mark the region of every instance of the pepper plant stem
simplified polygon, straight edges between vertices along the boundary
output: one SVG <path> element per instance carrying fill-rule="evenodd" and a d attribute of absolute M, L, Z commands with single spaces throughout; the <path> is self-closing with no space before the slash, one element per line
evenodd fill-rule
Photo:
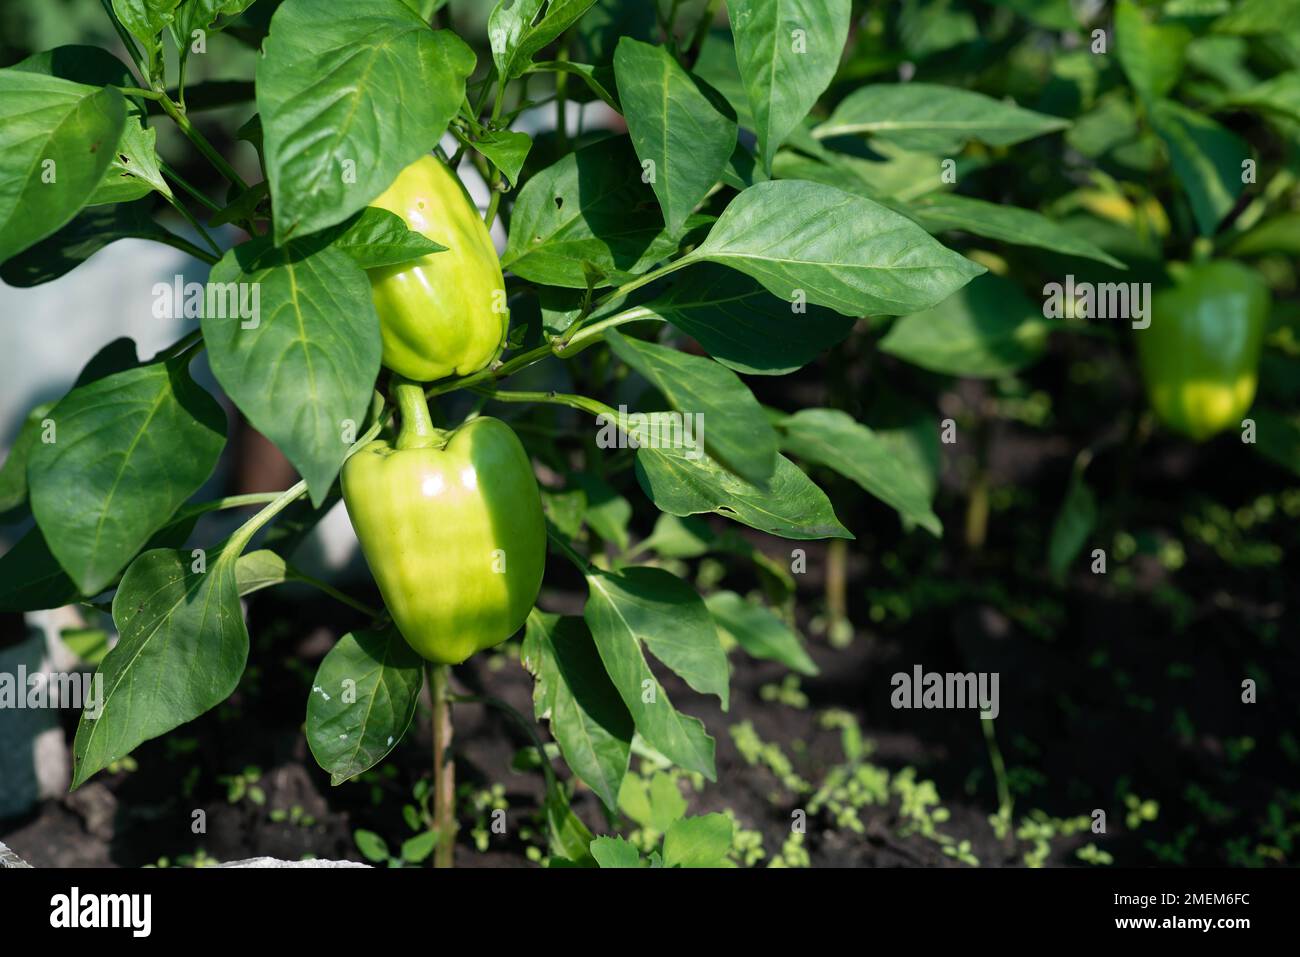
<path fill-rule="evenodd" d="M 248 186 L 230 164 L 221 155 L 192 123 L 187 116 L 169 97 L 164 96 L 159 101 L 164 111 L 176 124 L 182 132 L 214 166 L 223 176 L 242 190 L 248 190 Z"/>
<path fill-rule="evenodd" d="M 396 445 L 398 449 L 407 449 L 438 446 L 445 443 L 445 431 L 436 427 L 432 420 L 423 387 L 419 384 L 397 376 L 395 380 L 394 391 L 400 413 L 400 429 Z"/>
<path fill-rule="evenodd" d="M 477 388 L 471 390 L 499 401 L 516 402 L 534 402 L 563 405 L 598 416 L 604 415 L 618 421 L 618 413 L 610 407 L 594 399 L 584 396 L 551 392 L 505 391 Z"/>
<path fill-rule="evenodd" d="M 448 693 L 450 666 L 427 664 L 426 669 L 429 681 L 432 709 L 433 765 L 433 782 L 434 804 L 433 826 L 436 836 L 434 867 L 449 868 L 454 866 L 455 831 L 456 823 L 454 810 L 455 786 L 455 770 L 451 750 L 453 731 L 450 708 L 451 698 Z"/>

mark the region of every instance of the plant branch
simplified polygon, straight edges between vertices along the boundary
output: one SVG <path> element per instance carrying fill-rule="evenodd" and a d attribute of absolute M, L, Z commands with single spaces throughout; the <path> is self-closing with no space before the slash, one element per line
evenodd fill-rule
<path fill-rule="evenodd" d="M 159 157 L 160 168 L 165 175 L 179 186 L 189 195 L 212 212 L 220 212 L 223 207 L 207 197 L 181 176 L 179 172 L 172 167 L 163 159 Z"/>
<path fill-rule="evenodd" d="M 248 186 L 234 169 L 193 124 L 189 119 L 169 97 L 164 96 L 159 102 L 165 112 L 176 124 L 182 132 L 214 166 L 223 176 L 242 190 L 248 190 Z"/>
<path fill-rule="evenodd" d="M 474 387 L 471 391 L 483 394 L 494 400 L 508 402 L 531 402 L 562 405 L 598 416 L 605 415 L 617 421 L 618 415 L 614 409 L 594 399 L 584 396 L 551 392 L 503 391 Z"/>
<path fill-rule="evenodd" d="M 223 254 L 223 250 L 219 247 L 193 214 L 173 196 L 165 196 L 166 202 L 177 212 L 200 234 L 212 249 L 217 258 L 210 261 L 215 263 Z"/>
<path fill-rule="evenodd" d="M 551 348 L 555 355 L 566 358 L 575 354 L 603 337 L 606 330 L 633 322 L 648 320 L 665 321 L 661 316 L 644 307 L 637 306 L 598 321 L 589 326 L 571 327 L 561 339 L 557 339 Z"/>
<path fill-rule="evenodd" d="M 125 29 L 118 19 L 111 6 L 111 0 L 101 0 L 102 5 L 119 38 L 136 68 L 138 74 L 147 83 L 152 79 L 134 39 Z"/>
<path fill-rule="evenodd" d="M 433 780 L 434 807 L 433 828 L 436 836 L 434 867 L 449 868 L 454 867 L 455 831 L 455 767 L 451 752 L 453 730 L 450 707 L 453 698 L 448 693 L 450 666 L 426 664 L 432 706 Z"/>
<path fill-rule="evenodd" d="M 690 63 L 702 45 L 716 17 L 721 4 L 721 0 L 709 0 L 707 7 L 697 24 L 695 32 L 687 48 L 683 54 L 683 61 Z"/>
<path fill-rule="evenodd" d="M 622 297 L 671 273 L 691 264 L 696 260 L 688 255 L 642 275 L 618 287 L 600 298 L 593 303 L 593 311 L 610 302 Z"/>
<path fill-rule="evenodd" d="M 151 236 L 153 240 L 184 252 L 210 265 L 214 265 L 218 262 L 220 257 L 216 256 L 182 237 L 163 229 L 165 235 Z"/>

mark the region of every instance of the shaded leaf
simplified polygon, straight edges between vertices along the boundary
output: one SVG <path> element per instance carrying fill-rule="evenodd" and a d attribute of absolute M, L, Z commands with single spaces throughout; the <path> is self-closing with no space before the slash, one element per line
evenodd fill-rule
<path fill-rule="evenodd" d="M 718 107 L 724 100 L 683 69 L 666 48 L 625 38 L 619 43 L 614 62 L 620 97 L 625 111 L 630 137 L 661 206 L 667 231 L 675 236 L 683 230 L 688 217 L 718 181 L 736 146 L 736 124 L 733 116 Z"/>
<path fill-rule="evenodd" d="M 870 494 L 882 500 L 900 514 L 936 536 L 942 536 L 942 525 L 932 510 L 926 481 L 892 453 L 892 449 L 868 428 L 856 422 L 847 413 L 832 409 L 805 409 L 780 421 L 783 450 L 809 462 L 826 466 L 852 480 Z"/>
<path fill-rule="evenodd" d="M 361 431 L 379 369 L 381 349 L 379 326 L 366 274 L 345 253 L 329 247 L 306 251 L 270 249 L 264 240 L 256 240 L 231 249 L 211 271 L 207 289 L 227 289 L 225 316 L 203 315 L 202 326 L 214 376 L 255 428 L 277 445 L 306 479 L 313 504 L 320 505 L 337 475 L 347 449 Z M 247 321 L 229 303 L 241 288 L 260 290 L 258 315 Z"/>
<path fill-rule="evenodd" d="M 52 551 L 84 595 L 100 592 L 212 473 L 225 440 L 225 413 L 214 399 L 191 380 L 184 359 L 136 367 L 73 389 L 49 414 L 56 424 L 55 442 L 34 447 L 28 467 L 32 511 Z"/>
<path fill-rule="evenodd" d="M 749 482 L 765 485 L 775 467 L 778 440 L 761 406 L 735 373 L 710 359 L 685 354 L 675 350 L 623 336 L 611 328 L 604 336 L 614 354 L 643 375 L 679 412 L 690 416 L 695 425 L 682 430 L 691 434 L 697 448 L 701 439 L 711 454 Z"/>
<path fill-rule="evenodd" d="M 811 110 L 836 73 L 847 37 L 851 13 L 849 0 L 730 0 L 727 7 L 734 37 L 735 58 L 757 134 L 762 165 L 769 170 L 778 147 Z"/>
<path fill-rule="evenodd" d="M 957 295 L 932 309 L 903 317 L 896 321 L 878 346 L 882 351 L 931 371 L 958 376 L 994 378 L 1016 371 L 1036 361 L 1043 353 L 1050 324 L 1042 315 L 1042 307 L 1029 300 L 1012 281 L 996 275 L 985 275 L 977 278 Z"/>
<path fill-rule="evenodd" d="M 839 522 L 828 498 L 797 466 L 778 454 L 776 468 L 767 488 L 763 489 L 746 482 L 705 455 L 699 459 L 690 459 L 680 449 L 644 447 L 637 450 L 636 473 L 641 487 L 659 509 L 680 517 L 707 512 L 713 512 L 754 528 L 787 538 L 798 540 L 853 537 Z"/>
<path fill-rule="evenodd" d="M 569 768 L 588 785 L 609 808 L 616 808 L 619 789 L 628 769 L 633 728 L 632 718 L 603 667 L 587 625 L 579 617 L 562 617 L 536 611 L 529 616 L 522 651 L 522 661 L 535 678 L 534 707 L 537 719 L 549 719 L 551 731 Z"/>
<path fill-rule="evenodd" d="M 331 785 L 339 785 L 376 765 L 396 747 L 412 723 L 423 682 L 423 662 L 394 627 L 379 631 L 358 631 L 345 634 L 323 659 L 317 671 L 306 707 L 306 738 L 317 763 L 331 775 Z"/>
<path fill-rule="evenodd" d="M 684 259 L 714 261 L 752 276 L 775 295 L 791 303 L 805 298 L 849 316 L 907 313 L 937 304 L 985 270 L 936 242 L 915 223 L 877 203 L 822 184 L 799 181 L 771 181 L 748 188 L 732 200 L 703 243 Z"/>
<path fill-rule="evenodd" d="M 256 93 L 277 243 L 334 225 L 361 209 L 387 188 L 400 171 L 433 148 L 464 100 L 464 85 L 476 62 L 472 50 L 451 31 L 435 31 L 401 0 L 349 0 L 346 17 L 328 0 L 287 0 L 276 9 L 257 69 Z"/>
<path fill-rule="evenodd" d="M 140 555 L 126 571 L 113 602 L 113 616 L 120 635 L 118 644 L 105 656 L 98 673 L 103 676 L 102 710 L 98 717 L 84 711 L 74 741 L 73 788 L 78 787 L 98 771 L 130 753 L 140 743 L 170 731 L 209 710 L 233 692 L 244 670 L 249 644 L 237 594 L 233 555 L 225 552 L 202 573 L 192 572 L 189 554 L 160 548 Z"/>
<path fill-rule="evenodd" d="M 748 601 L 734 592 L 722 591 L 705 597 L 705 603 L 720 628 L 733 637 L 747 653 L 756 658 L 777 661 L 803 675 L 817 675 L 819 670 L 806 651 L 798 635 L 769 609 L 759 604 Z"/>
<path fill-rule="evenodd" d="M 855 134 L 867 134 L 891 141 L 905 149 L 944 154 L 956 153 L 970 140 L 978 140 L 990 146 L 1007 146 L 1069 127 L 1069 121 L 1022 108 L 1013 103 L 995 99 L 973 91 L 934 84 L 910 82 L 898 84 L 877 84 L 860 87 L 839 103 L 828 120 L 813 131 L 818 139 Z"/>

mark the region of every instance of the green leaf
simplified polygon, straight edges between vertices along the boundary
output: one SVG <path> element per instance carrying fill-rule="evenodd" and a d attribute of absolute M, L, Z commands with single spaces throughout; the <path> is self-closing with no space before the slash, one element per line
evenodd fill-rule
<path fill-rule="evenodd" d="M 751 112 L 744 82 L 741 77 L 734 43 L 730 31 L 714 29 L 709 32 L 701 45 L 693 69 L 693 73 L 723 95 L 737 115 L 738 125 L 745 129 L 754 131 L 757 125 Z M 756 165 L 762 167 L 761 159 Z"/>
<path fill-rule="evenodd" d="M 616 807 L 619 788 L 628 769 L 633 728 L 632 718 L 604 669 L 586 624 L 580 617 L 563 617 L 535 611 L 528 619 L 522 651 L 524 665 L 534 677 L 534 707 L 537 720 L 549 718 L 551 731 L 569 768 L 611 809 Z"/>
<path fill-rule="evenodd" d="M 18 287 L 31 287 L 56 279 L 72 270 L 107 245 L 121 239 L 134 238 L 164 241 L 173 237 L 150 217 L 150 201 L 141 201 L 93 207 L 84 210 L 60 229 L 5 262 L 0 268 L 0 278 L 10 285 Z"/>
<path fill-rule="evenodd" d="M 589 850 L 594 835 L 573 812 L 564 793 L 559 787 L 549 789 L 543 805 L 547 823 L 548 845 L 551 854 L 576 866 L 592 866 L 594 862 Z"/>
<path fill-rule="evenodd" d="M 252 222 L 267 219 L 266 206 L 269 196 L 269 187 L 266 181 L 262 181 L 239 193 L 222 208 L 213 213 L 209 221 L 209 226 L 237 224 L 244 220 Z"/>
<path fill-rule="evenodd" d="M 1256 451 L 1266 459 L 1300 477 L 1300 417 L 1290 413 L 1285 413 L 1256 404 L 1249 416 L 1255 420 L 1257 429 Z"/>
<path fill-rule="evenodd" d="M 1230 254 L 1235 257 L 1247 257 L 1279 252 L 1294 257 L 1300 257 L 1300 212 L 1283 212 L 1258 224 L 1235 240 L 1230 248 Z"/>
<path fill-rule="evenodd" d="M 612 328 L 604 336 L 613 353 L 643 376 L 662 393 L 672 407 L 685 415 L 691 415 L 696 425 L 683 427 L 683 434 L 692 433 L 698 451 L 700 439 L 711 454 L 749 482 L 764 486 L 773 473 L 777 451 L 777 438 L 762 407 L 735 373 L 710 359 L 685 354 L 672 349 L 625 337 Z"/>
<path fill-rule="evenodd" d="M 331 784 L 336 786 L 374 767 L 396 747 L 412 723 L 423 682 L 422 661 L 393 627 L 380 631 L 358 631 L 345 634 L 319 664 L 306 709 L 306 740 L 320 768 L 331 774 Z"/>
<path fill-rule="evenodd" d="M 58 608 L 76 601 L 79 597 L 78 588 L 55 559 L 38 527 L 33 527 L 0 558 L 0 612 L 22 612 Z"/>
<path fill-rule="evenodd" d="M 125 122 L 110 165 L 99 185 L 87 201 L 87 205 L 126 202 L 140 198 L 154 190 L 169 198 L 173 193 L 161 173 L 155 146 L 156 131 L 147 128 L 147 113 L 143 99 L 127 97 Z M 102 48 L 80 45 L 66 45 L 33 55 L 15 65 L 13 69 L 57 77 L 94 87 L 117 86 L 136 86 L 136 81 L 131 72 L 118 58 Z"/>
<path fill-rule="evenodd" d="M 710 355 L 729 368 L 743 374 L 783 375 L 796 370 L 845 338 L 854 326 L 854 320 L 819 306 L 799 307 L 771 294 L 748 275 L 708 262 L 674 275 L 667 286 L 651 300 L 637 306 L 667 321 L 697 341 Z"/>
<path fill-rule="evenodd" d="M 346 228 L 330 243 L 332 247 L 347 253 L 363 270 L 406 263 L 436 252 L 445 251 L 446 247 L 409 228 L 402 218 L 387 210 L 376 207 L 367 207 L 346 224 Z"/>
<path fill-rule="evenodd" d="M 937 243 L 915 223 L 877 203 L 822 184 L 800 181 L 771 181 L 749 187 L 732 200 L 705 240 L 684 261 L 709 260 L 734 268 L 759 280 L 771 293 L 790 302 L 806 300 L 849 316 L 903 314 L 936 305 L 985 269 Z"/>
<path fill-rule="evenodd" d="M 380 836 L 368 830 L 358 829 L 353 836 L 359 851 L 369 860 L 374 863 L 385 863 L 389 858 L 389 852 L 386 844 Z"/>
<path fill-rule="evenodd" d="M 403 860 L 409 863 L 417 864 L 425 860 L 432 854 L 437 842 L 438 836 L 437 831 L 427 830 L 403 842 L 400 853 Z"/>
<path fill-rule="evenodd" d="M 698 459 L 688 458 L 681 449 L 642 447 L 637 451 L 636 474 L 641 487 L 659 509 L 680 517 L 707 512 L 713 512 L 754 528 L 789 539 L 801 540 L 854 537 L 839 523 L 828 497 L 798 467 L 778 454 L 776 469 L 766 490 L 748 483 L 705 455 Z"/>
<path fill-rule="evenodd" d="M 588 574 L 588 584 L 617 610 L 620 624 L 627 632 L 619 637 L 640 640 L 653 655 L 699 693 L 717 695 L 724 712 L 729 704 L 729 671 L 714 624 L 701 598 L 691 585 L 663 569 L 646 566 L 631 566 L 615 574 L 592 569 Z M 602 649 L 602 659 L 606 658 L 601 641 L 597 639 L 597 647 Z"/>
<path fill-rule="evenodd" d="M 1081 469 L 1076 469 L 1072 474 L 1070 485 L 1053 525 L 1048 550 L 1048 566 L 1052 577 L 1059 585 L 1064 583 L 1069 567 L 1084 547 L 1097 522 L 1098 508 L 1096 497 L 1086 483 Z"/>
<path fill-rule="evenodd" d="M 684 817 L 688 807 L 686 799 L 682 795 L 675 778 L 667 773 L 661 771 L 655 773 L 650 780 L 648 790 L 649 827 L 661 833 L 666 833 L 673 824 Z"/>
<path fill-rule="evenodd" d="M 1007 146 L 1069 127 L 1068 120 L 1035 112 L 973 91 L 934 84 L 911 82 L 862 86 L 841 101 L 828 120 L 812 132 L 818 139 L 857 134 L 869 134 L 909 150 L 943 154 L 956 153 L 970 140 L 978 140 L 990 146 Z"/>
<path fill-rule="evenodd" d="M 849 0 L 729 0 L 727 7 L 735 42 L 735 56 L 758 137 L 759 152 L 764 168 L 770 169 L 777 148 L 806 116 L 835 76 L 847 38 L 851 12 Z"/>
<path fill-rule="evenodd" d="M 1238 0 L 1233 9 L 1215 21 L 1213 27 L 1215 32 L 1236 35 L 1260 35 L 1277 33 L 1280 24 L 1293 24 L 1300 20 L 1300 0 Z"/>
<path fill-rule="evenodd" d="M 194 719 L 227 698 L 237 686 L 247 659 L 248 639 L 237 594 L 233 551 L 224 552 L 201 573 L 193 572 L 189 553 L 157 548 L 140 555 L 127 570 L 113 600 L 113 614 L 120 638 L 98 669 L 103 681 L 102 711 L 97 718 L 84 711 L 75 737 L 73 787 L 77 788 L 99 770 L 130 753 L 138 745 Z"/>
<path fill-rule="evenodd" d="M 1132 86 L 1143 100 L 1152 102 L 1169 94 L 1180 78 L 1184 64 L 1186 49 L 1192 37 L 1191 33 L 1186 27 L 1176 23 L 1153 23 L 1148 20 L 1139 6 L 1129 0 L 1119 0 L 1115 8 L 1115 52 Z"/>
<path fill-rule="evenodd" d="M 33 449 L 28 469 L 32 511 L 54 555 L 84 595 L 94 595 L 105 587 L 149 539 L 210 476 L 225 442 L 225 413 L 213 398 L 191 380 L 184 359 L 165 363 L 154 363 L 125 371 L 74 389 L 49 413 L 56 426 L 55 441 Z"/>
<path fill-rule="evenodd" d="M 956 296 L 931 310 L 915 313 L 897 320 L 879 344 L 881 350 L 920 367 L 943 374 L 981 378 L 996 378 L 1026 367 L 1039 359 L 1043 353 L 1050 324 L 1042 315 L 1042 307 L 1029 300 L 1012 281 L 996 275 L 984 275 L 972 282 Z"/>
<path fill-rule="evenodd" d="M 748 601 L 734 592 L 722 591 L 705 597 L 705 602 L 716 623 L 751 655 L 756 658 L 778 661 L 795 671 L 809 676 L 819 674 L 818 669 L 806 651 L 799 636 L 769 609 L 759 604 Z"/>
<path fill-rule="evenodd" d="M 255 428 L 277 445 L 306 479 L 314 506 L 321 504 L 364 420 L 380 365 L 381 347 L 379 328 L 366 275 L 346 254 L 334 248 L 274 250 L 261 239 L 231 249 L 211 271 L 208 285 L 210 299 L 215 288 L 226 290 L 226 308 L 214 312 L 237 313 L 229 304 L 244 290 L 261 290 L 255 318 L 203 315 L 202 326 L 214 376 Z"/>
<path fill-rule="evenodd" d="M 120 22 L 134 37 L 147 45 L 156 39 L 158 35 L 174 18 L 174 11 L 182 0 L 112 0 L 113 10 Z"/>
<path fill-rule="evenodd" d="M 1222 219 L 1233 207 L 1243 188 L 1242 165 L 1250 156 L 1248 145 L 1234 134 L 1214 121 L 1172 101 L 1160 100 L 1152 106 L 1150 116 L 1153 127 L 1165 142 L 1174 171 L 1188 196 L 1197 225 L 1203 236 L 1213 235 Z"/>
<path fill-rule="evenodd" d="M 727 815 L 720 813 L 713 813 L 697 817 L 684 818 L 674 823 L 665 834 L 663 849 L 664 867 L 701 868 L 714 868 L 728 866 L 726 855 L 730 848 L 733 835 L 733 824 Z"/>
<path fill-rule="evenodd" d="M 261 549 L 240 556 L 236 564 L 236 576 L 239 595 L 242 597 L 263 589 L 281 584 L 296 576 L 284 558 L 270 549 Z"/>
<path fill-rule="evenodd" d="M 629 544 L 628 525 L 632 517 L 632 508 L 630 503 L 606 482 L 590 472 L 572 474 L 571 479 L 584 492 L 587 504 L 585 521 L 595 533 L 621 550 L 626 550 Z"/>
<path fill-rule="evenodd" d="M 695 558 L 708 553 L 713 546 L 715 537 L 704 520 L 693 518 L 680 518 L 670 513 L 660 513 L 651 534 L 638 545 L 639 549 L 652 550 L 663 558 Z"/>
<path fill-rule="evenodd" d="M 111 341 L 97 352 L 83 367 L 74 383 L 74 389 L 121 372 L 136 368 L 140 366 L 135 342 L 128 337 L 120 337 Z"/>
<path fill-rule="evenodd" d="M 562 61 L 543 61 L 532 64 L 527 72 L 561 72 L 575 76 L 582 80 L 595 95 L 616 111 L 621 112 L 621 106 L 618 100 L 612 68 L 596 66 L 566 60 Z"/>
<path fill-rule="evenodd" d="M 769 178 L 758 164 L 755 156 L 743 144 L 738 142 L 722 171 L 721 178 L 723 183 L 739 191 Z"/>
<path fill-rule="evenodd" d="M 88 202 L 109 168 L 126 122 L 126 102 L 118 91 L 111 88 L 99 88 L 22 70 L 0 70 L 0 263 L 64 226 Z"/>
<path fill-rule="evenodd" d="M 601 65 L 610 63 L 620 39 L 624 36 L 631 36 L 647 42 L 656 34 L 656 5 L 635 0 L 597 0 L 576 24 L 572 35 L 588 62 Z"/>
<path fill-rule="evenodd" d="M 944 194 L 919 201 L 910 208 L 913 218 L 930 233 L 959 230 L 1017 245 L 1035 247 L 1067 255 L 1092 259 L 1120 269 L 1126 268 L 1123 263 L 1081 236 L 1035 211 L 953 194 Z"/>
<path fill-rule="evenodd" d="M 104 629 L 96 628 L 73 628 L 60 631 L 60 640 L 80 661 L 97 667 L 103 660 L 109 650 L 109 635 Z"/>
<path fill-rule="evenodd" d="M 894 202 L 908 202 L 937 191 L 943 184 L 943 160 L 938 156 L 905 150 L 885 141 L 872 141 L 872 159 L 832 153 L 814 159 L 785 149 L 776 158 L 772 174 L 777 178 L 807 180 L 827 185 L 888 205 Z M 960 157 L 956 162 L 958 174 L 972 161 Z"/>
<path fill-rule="evenodd" d="M 508 185 L 513 188 L 517 181 L 533 143 L 532 137 L 525 133 L 506 130 L 486 131 L 474 141 L 474 147 L 494 164 L 503 174 Z"/>
<path fill-rule="evenodd" d="M 385 190 L 401 170 L 434 147 L 464 100 L 465 81 L 476 64 L 473 51 L 451 31 L 434 31 L 401 0 L 350 0 L 344 17 L 330 0 L 286 0 L 275 12 L 257 69 L 256 92 L 277 243 L 342 222 Z"/>
<path fill-rule="evenodd" d="M 28 495 L 27 467 L 31 452 L 39 441 L 43 422 L 53 407 L 54 403 L 41 403 L 29 412 L 11 446 L 0 470 L 0 514 L 10 512 L 26 504 Z"/>
<path fill-rule="evenodd" d="M 590 592 L 584 614 L 604 666 L 641 734 L 650 744 L 680 766 L 715 780 L 714 743 L 699 720 L 677 712 L 645 661 L 642 644 L 697 691 L 716 694 L 727 707 L 727 664 L 714 626 L 700 598 L 691 587 L 662 569 L 638 567 L 616 574 L 591 568 L 586 575 Z"/>
<path fill-rule="evenodd" d="M 1242 91 L 1230 94 L 1219 106 L 1245 107 L 1269 116 L 1275 116 L 1295 122 L 1300 122 L 1300 70 L 1291 70 Z"/>
<path fill-rule="evenodd" d="M 639 853 L 635 846 L 618 836 L 602 836 L 594 839 L 590 846 L 590 852 L 601 868 L 637 868 L 641 866 Z"/>
<path fill-rule="evenodd" d="M 642 180 L 639 164 L 629 138 L 615 136 L 577 151 L 531 177 L 520 191 L 513 210 L 507 246 L 502 256 L 502 267 L 531 282 L 586 290 L 594 269 L 596 288 L 621 283 L 648 270 L 676 250 L 677 240 L 666 233 L 654 194 Z"/>
<path fill-rule="evenodd" d="M 614 61 L 620 99 L 623 104 L 630 135 L 644 174 L 659 200 L 668 233 L 675 235 L 682 233 L 687 219 L 718 181 L 736 146 L 737 125 L 724 100 L 681 67 L 667 49 L 625 37 L 619 44 Z"/>
<path fill-rule="evenodd" d="M 181 0 L 112 0 L 111 6 L 122 26 L 142 44 L 153 69 L 160 69 L 162 64 L 159 37 L 161 31 L 173 22 L 176 8 Z"/>
<path fill-rule="evenodd" d="M 573 538 L 580 534 L 586 515 L 586 496 L 582 489 L 556 491 L 543 489 L 542 494 L 543 509 L 546 516 L 566 537 Z"/>
<path fill-rule="evenodd" d="M 60 607 L 77 601 L 83 596 L 52 554 L 38 526 L 32 528 L 0 558 L 0 611 L 10 612 L 31 611 Z M 198 514 L 183 510 L 146 543 L 145 549 L 178 547 L 185 543 L 193 529 Z"/>
<path fill-rule="evenodd" d="M 499 0 L 488 17 L 488 33 L 494 60 L 501 76 L 511 80 L 525 72 L 533 57 L 560 36 L 591 7 L 595 0 Z"/>
<path fill-rule="evenodd" d="M 236 17 L 252 4 L 254 0 L 182 0 L 171 24 L 172 34 L 182 58 L 187 58 L 194 30 L 202 30 L 212 33 L 218 32 L 225 23 Z M 227 18 L 219 24 L 218 19 Z"/>
<path fill-rule="evenodd" d="M 932 510 L 926 480 L 893 454 L 893 450 L 867 427 L 856 422 L 846 413 L 832 409 L 805 409 L 780 421 L 783 450 L 809 462 L 826 466 L 852 480 L 870 494 L 882 500 L 905 518 L 914 522 L 937 537 L 942 535 L 942 524 Z"/>

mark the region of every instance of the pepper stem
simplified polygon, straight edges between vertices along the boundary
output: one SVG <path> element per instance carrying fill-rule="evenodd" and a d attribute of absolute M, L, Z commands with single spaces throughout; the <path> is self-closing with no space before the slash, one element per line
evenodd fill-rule
<path fill-rule="evenodd" d="M 455 811 L 455 768 L 451 751 L 452 729 L 449 688 L 450 665 L 425 665 L 428 675 L 432 708 L 433 765 L 433 828 L 436 836 L 433 866 L 446 869 L 454 866 L 454 857 L 456 822 Z"/>
<path fill-rule="evenodd" d="M 446 432 L 434 426 L 423 388 L 420 384 L 400 377 L 395 379 L 394 391 L 400 412 L 400 428 L 396 445 L 399 450 L 431 447 L 440 448 L 446 444 Z"/>

